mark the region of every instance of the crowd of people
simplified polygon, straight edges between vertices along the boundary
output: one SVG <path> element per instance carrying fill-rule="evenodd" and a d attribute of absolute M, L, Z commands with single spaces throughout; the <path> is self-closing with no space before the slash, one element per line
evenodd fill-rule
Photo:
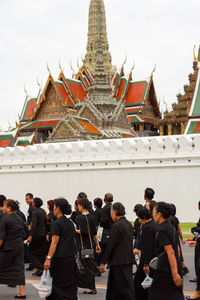
<path fill-rule="evenodd" d="M 79 193 L 75 202 L 73 213 L 71 206 L 67 200 L 62 198 L 47 201 L 48 214 L 42 207 L 44 201 L 28 192 L 25 196 L 25 200 L 28 205 L 27 217 L 20 210 L 19 203 L 0 194 L 0 284 L 5 284 L 11 287 L 19 286 L 19 291 L 15 299 L 26 299 L 25 282 L 25 264 L 28 264 L 27 271 L 33 271 L 32 276 L 41 276 L 44 270 L 49 270 L 53 280 L 51 293 L 46 300 L 77 300 L 77 291 L 78 287 L 84 288 L 84 294 L 91 295 L 97 294 L 95 282 L 96 277 L 109 270 L 107 286 L 106 300 L 183 300 L 183 276 L 189 272 L 184 262 L 181 245 L 185 243 L 176 213 L 175 205 L 163 202 L 155 202 L 154 197 L 154 189 L 146 188 L 144 195 L 145 203 L 135 205 L 133 210 L 136 215 L 134 225 L 126 219 L 125 206 L 119 202 L 115 202 L 111 193 L 107 193 L 104 198 L 104 207 L 102 198 L 95 198 L 92 204 L 84 192 Z M 189 247 L 195 247 L 195 256 L 197 280 L 197 291 L 189 299 L 200 299 L 200 286 L 199 255 L 200 242 L 197 235 Z M 192 231 L 200 231 L 200 222 Z M 143 288 L 149 279 L 153 279 L 147 288 Z M 137 271 L 133 273 L 134 263 Z"/>

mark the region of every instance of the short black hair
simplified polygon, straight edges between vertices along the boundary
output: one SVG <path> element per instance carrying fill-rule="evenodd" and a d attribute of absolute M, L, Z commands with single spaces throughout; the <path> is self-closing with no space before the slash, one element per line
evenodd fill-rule
<path fill-rule="evenodd" d="M 36 207 L 38 208 L 42 206 L 43 204 L 43 202 L 41 198 L 35 197 L 33 201 Z"/>
<path fill-rule="evenodd" d="M 26 196 L 27 196 L 31 199 L 33 199 L 33 194 L 31 193 L 27 193 Z"/>
<path fill-rule="evenodd" d="M 107 193 L 106 195 L 105 193 L 105 200 L 108 202 L 112 203 L 113 201 L 113 195 L 111 193 Z"/>
<path fill-rule="evenodd" d="M 5 203 L 6 206 L 11 208 L 12 212 L 17 211 L 19 210 L 19 206 L 18 202 L 11 199 L 7 199 Z"/>
<path fill-rule="evenodd" d="M 145 191 L 145 196 L 148 198 L 146 199 L 152 200 L 154 197 L 155 191 L 151 188 L 146 188 Z"/>
<path fill-rule="evenodd" d="M 58 198 L 54 200 L 54 204 L 55 206 L 60 208 L 61 212 L 65 215 L 70 215 L 72 213 L 72 209 L 71 206 L 67 200 L 63 198 Z"/>
<path fill-rule="evenodd" d="M 82 192 L 80 192 L 77 197 L 78 201 L 79 200 L 83 198 L 87 198 L 86 199 L 88 198 L 86 193 Z"/>
<path fill-rule="evenodd" d="M 170 210 L 171 216 L 175 216 L 176 214 L 176 206 L 174 204 L 170 204 Z"/>
<path fill-rule="evenodd" d="M 90 204 L 90 203 L 87 198 L 82 198 L 80 199 L 78 204 L 84 208 L 84 209 L 89 210 L 91 205 Z"/>
<path fill-rule="evenodd" d="M 143 220 L 147 220 L 151 219 L 151 213 L 146 207 L 142 207 L 137 210 L 137 214 L 138 218 L 139 218 Z"/>
<path fill-rule="evenodd" d="M 117 202 L 113 204 L 112 209 L 115 211 L 116 215 L 117 216 L 124 216 L 126 214 L 124 205 L 122 203 L 118 202 Z"/>
<path fill-rule="evenodd" d="M 168 219 L 170 217 L 171 213 L 170 204 L 165 202 L 157 202 L 155 206 L 156 212 L 160 212 L 162 215 L 164 219 Z"/>
<path fill-rule="evenodd" d="M 7 198 L 3 195 L 0 195 L 0 206 L 3 207 L 4 203 L 4 202 L 6 199 Z"/>
<path fill-rule="evenodd" d="M 103 202 L 101 198 L 95 198 L 93 202 L 94 202 L 94 206 L 97 206 L 97 208 L 101 208 L 103 204 Z"/>
<path fill-rule="evenodd" d="M 142 207 L 144 206 L 141 204 L 136 204 L 134 207 L 133 211 L 137 214 L 137 211 Z"/>

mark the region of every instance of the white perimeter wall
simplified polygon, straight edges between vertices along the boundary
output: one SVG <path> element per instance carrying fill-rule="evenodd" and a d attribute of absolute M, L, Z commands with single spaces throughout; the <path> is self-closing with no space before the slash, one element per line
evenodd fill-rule
<path fill-rule="evenodd" d="M 177 214 L 181 221 L 197 222 L 199 215 L 197 204 L 200 199 L 200 135 L 185 136 L 179 136 L 127 139 L 75 142 L 55 144 L 41 144 L 32 146 L 0 149 L 0 193 L 21 202 L 21 208 L 24 212 L 28 209 L 24 199 L 25 193 L 30 192 L 46 201 L 61 196 L 66 197 L 72 205 L 77 195 L 81 191 L 87 192 L 89 200 L 99 197 L 103 197 L 106 192 L 113 193 L 115 201 L 120 201 L 126 206 L 127 216 L 130 220 L 136 219 L 132 209 L 136 203 L 144 203 L 143 195 L 145 187 L 151 187 L 156 191 L 155 200 L 160 201 L 173 202 L 177 207 Z"/>

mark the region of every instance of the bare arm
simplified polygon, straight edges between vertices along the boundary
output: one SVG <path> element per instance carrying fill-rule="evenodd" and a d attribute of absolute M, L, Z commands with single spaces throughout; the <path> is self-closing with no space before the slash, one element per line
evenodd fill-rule
<path fill-rule="evenodd" d="M 56 250 L 59 240 L 60 237 L 56 235 L 53 235 L 52 237 L 52 241 L 50 247 L 48 255 L 50 258 L 50 259 L 46 258 L 44 265 L 44 269 L 46 270 L 50 268 L 50 264 L 51 258 L 52 258 Z"/>
<path fill-rule="evenodd" d="M 167 254 L 169 263 L 174 283 L 178 286 L 182 286 L 183 282 L 183 281 L 179 274 L 178 275 L 177 262 L 175 256 L 174 251 L 171 245 L 168 245 L 164 246 L 164 249 Z"/>
<path fill-rule="evenodd" d="M 3 239 L 0 239 L 0 247 L 1 247 L 3 243 Z"/>
<path fill-rule="evenodd" d="M 178 233 L 181 240 L 181 243 L 184 244 L 185 244 L 185 242 L 183 238 L 182 230 L 181 229 L 180 224 L 178 224 Z"/>

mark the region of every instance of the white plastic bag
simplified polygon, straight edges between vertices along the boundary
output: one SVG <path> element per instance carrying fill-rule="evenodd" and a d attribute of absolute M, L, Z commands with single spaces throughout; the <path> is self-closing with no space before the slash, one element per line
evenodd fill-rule
<path fill-rule="evenodd" d="M 97 234 L 99 242 L 101 242 L 102 238 L 103 230 L 103 228 L 99 226 L 97 232 Z"/>
<path fill-rule="evenodd" d="M 52 278 L 51 278 L 49 270 L 44 270 L 42 275 L 41 278 L 40 284 L 37 287 L 40 298 L 44 299 L 44 298 L 48 297 L 51 293 L 52 289 Z"/>
<path fill-rule="evenodd" d="M 141 286 L 145 289 L 150 288 L 152 284 L 153 280 L 149 275 L 150 274 L 146 274 L 146 278 L 144 280 L 141 284 Z"/>

